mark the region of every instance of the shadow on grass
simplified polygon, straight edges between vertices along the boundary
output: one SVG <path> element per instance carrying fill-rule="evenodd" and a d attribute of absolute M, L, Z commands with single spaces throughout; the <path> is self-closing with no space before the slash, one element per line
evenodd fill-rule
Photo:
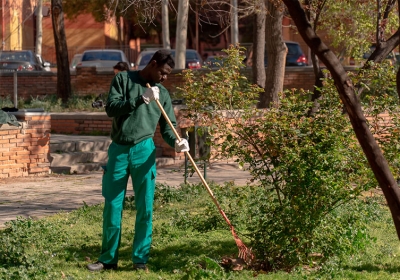
<path fill-rule="evenodd" d="M 205 244 L 203 243 L 205 242 L 189 240 L 184 244 L 164 247 L 162 250 L 153 249 L 151 253 L 150 263 L 155 265 L 154 270 L 167 270 L 182 269 L 192 260 L 204 255 L 217 261 L 219 261 L 222 256 L 231 255 L 237 255 L 237 248 L 235 242 L 221 241 L 220 240 L 210 241 Z"/>
<path fill-rule="evenodd" d="M 206 256 L 220 262 L 222 256 L 236 256 L 238 252 L 234 241 L 222 241 L 218 240 L 212 241 L 208 241 L 206 245 L 204 242 L 188 239 L 188 242 L 183 244 L 177 245 L 165 246 L 161 249 L 153 248 L 150 252 L 149 266 L 153 272 L 161 271 L 168 272 L 173 272 L 173 270 L 184 270 L 185 266 L 192 260 L 196 260 L 199 256 Z M 78 262 L 78 268 L 86 268 L 86 263 L 96 262 L 101 250 L 101 246 L 82 246 L 81 248 L 74 246 L 63 248 L 65 254 L 65 261 L 76 263 L 76 259 L 82 259 L 82 262 Z M 126 240 L 121 246 L 119 250 L 119 262 L 118 271 L 131 271 L 132 267 L 131 256 L 132 250 L 131 246 L 127 246 Z M 91 260 L 84 261 L 88 256 Z"/>
<path fill-rule="evenodd" d="M 345 266 L 344 269 L 347 270 L 351 270 L 359 272 L 364 271 L 370 273 L 375 272 L 384 271 L 388 273 L 399 273 L 400 271 L 400 267 L 399 265 L 387 264 L 376 264 L 368 263 L 366 264 L 365 264 L 357 266 Z"/>

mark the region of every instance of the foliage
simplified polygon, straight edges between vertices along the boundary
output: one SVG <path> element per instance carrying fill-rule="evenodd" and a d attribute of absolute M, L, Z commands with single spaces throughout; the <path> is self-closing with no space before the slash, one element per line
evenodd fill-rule
<path fill-rule="evenodd" d="M 400 119 L 399 96 L 396 87 L 396 68 L 387 64 L 371 64 L 371 69 L 364 69 L 357 77 L 357 79 L 352 79 L 361 86 L 362 93 L 361 98 L 363 105 L 364 113 L 367 117 L 369 128 L 375 137 L 385 156 L 390 166 L 392 174 L 400 174 L 400 156 L 399 152 L 400 146 Z"/>
<path fill-rule="evenodd" d="M 244 48 L 238 48 L 231 45 L 229 49 L 222 50 L 228 55 L 224 58 L 224 62 L 218 70 L 212 71 L 206 66 L 207 73 L 188 70 L 183 71 L 184 85 L 178 88 L 177 96 L 183 98 L 189 110 L 184 113 L 186 117 L 193 121 L 194 125 L 204 127 L 213 134 L 218 130 L 222 134 L 227 133 L 230 127 L 218 125 L 223 122 L 227 121 L 227 116 L 234 118 L 240 118 L 241 115 L 248 113 L 238 110 L 241 108 L 254 108 L 259 94 L 263 89 L 251 84 L 241 72 L 244 66 L 243 62 L 244 58 Z M 219 141 L 218 137 L 215 137 L 214 141 Z M 199 133 L 202 134 L 201 128 Z"/>
<path fill-rule="evenodd" d="M 376 183 L 351 128 L 348 118 L 342 112 L 342 107 L 334 87 L 328 86 L 321 89 L 322 98 L 319 102 L 319 110 L 311 117 L 306 115 L 312 105 L 310 92 L 293 90 L 284 93 L 280 98 L 280 107 L 267 110 L 256 110 L 253 105 L 258 88 L 250 85 L 241 75 L 237 63 L 240 51 L 231 47 L 227 52 L 228 58 L 219 70 L 199 77 L 189 71 L 184 75 L 185 83 L 182 87 L 188 108 L 187 117 L 198 123 L 206 124 L 210 129 L 210 140 L 218 155 L 227 158 L 235 158 L 239 165 L 248 168 L 253 178 L 254 184 L 246 189 L 236 188 L 226 200 L 222 199 L 228 217 L 237 223 L 251 240 L 252 245 L 261 267 L 268 270 L 275 269 L 291 269 L 299 265 L 315 262 L 320 264 L 335 256 L 354 253 L 355 250 L 364 246 L 368 236 L 365 232 L 365 221 L 362 215 L 352 215 L 358 206 L 353 200 L 363 192 L 373 187 Z M 209 230 L 217 228 L 216 216 L 211 214 L 209 207 L 199 215 L 203 220 L 202 227 Z M 319 255 L 316 261 L 314 255 Z"/>
<path fill-rule="evenodd" d="M 192 261 L 187 264 L 185 268 L 185 275 L 181 278 L 182 280 L 199 279 L 214 279 L 218 280 L 223 279 L 227 279 L 226 275 L 223 268 L 219 265 L 217 261 L 214 260 L 207 257 L 203 257 L 195 261 Z"/>
<path fill-rule="evenodd" d="M 378 15 L 377 6 L 377 1 L 364 1 L 353 0 L 349 1 L 327 1 L 321 13 L 318 28 L 318 30 L 326 30 L 328 36 L 332 41 L 332 45 L 341 52 L 341 56 L 346 55 L 361 59 L 362 55 L 368 51 L 370 46 L 376 42 L 376 32 L 377 28 L 376 24 Z M 382 21 L 379 27 L 383 32 L 382 42 L 397 31 L 398 23 L 398 14 L 392 10 L 387 21 Z M 313 10 L 319 5 L 320 1 L 308 1 L 312 4 L 311 7 L 312 13 L 316 13 L 319 11 Z M 380 1 L 381 6 L 379 15 L 383 15 L 383 10 L 389 2 L 388 0 Z"/>
<path fill-rule="evenodd" d="M 10 96 L 9 95 L 7 96 L 0 96 L 0 108 L 13 108 L 14 106 L 13 102 Z"/>
<path fill-rule="evenodd" d="M 52 264 L 51 259 L 58 254 L 62 254 L 62 249 L 68 240 L 68 236 L 61 230 L 58 224 L 42 220 L 35 222 L 28 218 L 19 218 L 16 220 L 8 222 L 6 230 L 0 232 L 0 279 L 44 279 L 52 269 Z"/>
<path fill-rule="evenodd" d="M 158 22 L 159 20 L 161 8 L 159 0 L 144 0 L 126 1 L 104 0 L 87 0 L 83 1 L 79 0 L 70 0 L 63 3 L 63 9 L 69 19 L 73 20 L 78 16 L 85 13 L 91 13 L 94 18 L 97 22 L 104 22 L 111 21 L 113 15 L 117 20 L 121 17 L 128 20 L 128 24 L 132 25 L 135 37 L 140 37 L 142 38 L 148 36 L 151 31 L 156 30 L 159 34 L 161 31 L 161 22 Z M 136 24 L 140 26 L 140 28 L 135 28 Z"/>
<path fill-rule="evenodd" d="M 371 61 L 370 60 L 369 67 L 360 69 L 357 73 L 353 72 L 349 72 L 349 76 L 353 81 L 353 82 L 361 91 L 360 99 L 370 115 L 372 107 L 378 108 L 375 103 L 375 100 L 377 97 L 383 101 L 387 98 L 381 99 L 383 97 L 390 96 L 392 100 L 388 100 L 384 103 L 388 105 L 390 104 L 393 105 L 393 100 L 398 98 L 398 95 L 396 85 L 396 74 L 398 66 L 393 66 L 386 61 L 377 64 Z M 382 106 L 379 106 L 379 110 L 382 110 Z"/>
<path fill-rule="evenodd" d="M 183 87 L 178 88 L 179 92 L 185 99 L 186 104 L 190 111 L 187 116 L 200 122 L 205 119 L 220 115 L 212 114 L 216 110 L 227 110 L 227 113 L 236 113 L 236 109 L 252 107 L 257 102 L 258 94 L 263 90 L 254 85 L 250 84 L 245 76 L 240 71 L 244 66 L 243 61 L 245 57 L 244 54 L 245 49 L 241 47 L 239 48 L 232 46 L 228 49 L 223 50 L 227 55 L 222 66 L 218 70 L 205 73 L 201 72 L 194 72 L 190 70 L 183 71 L 183 75 L 185 82 Z M 198 116 L 197 112 L 203 114 Z"/>
<path fill-rule="evenodd" d="M 86 111 L 90 111 L 97 112 L 102 110 L 92 108 L 92 103 L 97 96 L 89 94 L 84 96 L 72 95 L 68 100 L 66 104 L 63 104 L 61 98 L 59 98 L 55 95 L 38 96 L 34 97 L 32 96 L 28 99 L 18 98 L 18 109 L 24 109 L 41 108 L 48 112 L 69 112 Z M 7 97 L 0 98 L 0 104 L 1 108 L 8 107 L 14 107 L 13 102 L 10 96 L 5 96 Z"/>
<path fill-rule="evenodd" d="M 106 271 L 102 273 L 92 273 L 86 269 L 86 264 L 96 260 L 101 249 L 102 216 L 103 204 L 91 206 L 84 203 L 83 207 L 68 213 L 61 213 L 41 220 L 21 219 L 8 223 L 6 229 L 0 231 L 0 264 L 0 279 L 113 279 L 117 280 L 137 278 L 145 279 L 248 279 L 273 280 L 296 279 L 399 279 L 400 252 L 396 233 L 392 223 L 390 213 L 384 203 L 384 198 L 376 191 L 369 193 L 353 207 L 359 212 L 347 212 L 358 216 L 364 216 L 369 225 L 368 230 L 376 242 L 363 249 L 355 250 L 354 255 L 332 258 L 320 267 L 313 264 L 296 269 L 289 273 L 280 271 L 267 273 L 262 270 L 257 271 L 253 270 L 233 271 L 223 269 L 220 260 L 227 256 L 234 256 L 238 251 L 229 229 L 209 231 L 205 233 L 194 232 L 190 227 L 182 230 L 174 223 L 176 211 L 185 211 L 194 214 L 201 212 L 211 201 L 202 185 L 183 185 L 178 187 L 169 186 L 177 199 L 171 197 L 168 203 L 157 204 L 154 213 L 152 250 L 148 265 L 151 271 L 145 275 L 132 271 L 131 250 L 136 211 L 129 209 L 124 210 L 121 244 L 119 255 L 119 269 L 115 271 Z M 212 186 L 216 191 L 218 199 L 222 198 L 225 206 L 237 194 L 235 190 L 252 191 L 248 189 L 228 184 L 224 186 Z M 344 236 L 356 231 L 358 227 L 347 227 Z M 338 217 L 345 211 L 354 209 L 335 210 Z M 338 238 L 338 246 L 342 246 L 345 238 Z M 23 260 L 22 255 L 33 261 L 28 264 Z M 190 224 L 190 215 L 185 223 Z M 180 202 L 181 197 L 188 198 Z M 346 219 L 352 219 L 349 214 Z M 355 243 L 358 249 L 360 244 Z"/>

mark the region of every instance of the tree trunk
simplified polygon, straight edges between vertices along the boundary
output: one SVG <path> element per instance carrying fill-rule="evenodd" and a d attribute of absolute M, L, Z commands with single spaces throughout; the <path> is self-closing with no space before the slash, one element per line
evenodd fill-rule
<path fill-rule="evenodd" d="M 400 100 L 400 67 L 399 67 L 396 74 L 396 87 L 399 98 Z M 400 0 L 398 0 L 397 3 L 398 9 L 400 9 Z M 400 16 L 399 18 L 399 26 L 400 24 Z M 399 37 L 398 35 L 397 37 Z"/>
<path fill-rule="evenodd" d="M 266 75 L 264 62 L 265 50 L 265 17 L 266 19 L 265 12 L 265 4 L 264 0 L 260 0 L 259 3 L 260 5 L 256 7 L 256 12 L 254 16 L 253 33 L 253 50 L 252 61 L 253 83 L 263 88 L 265 87 L 265 83 Z"/>
<path fill-rule="evenodd" d="M 168 11 L 168 6 L 169 0 L 162 0 L 162 35 L 163 41 L 162 39 L 163 44 L 163 48 L 167 49 L 171 49 L 170 42 L 169 26 Z"/>
<path fill-rule="evenodd" d="M 42 22 L 43 14 L 42 10 L 43 4 L 43 0 L 38 0 L 37 4 L 36 13 L 36 38 L 35 53 L 39 55 L 42 55 L 42 32 L 43 34 Z"/>
<path fill-rule="evenodd" d="M 356 90 L 340 62 L 334 54 L 321 40 L 316 34 L 307 20 L 305 13 L 299 1 L 295 0 L 283 0 L 302 37 L 306 43 L 326 66 L 335 82 L 340 97 L 344 105 L 357 138 L 365 154 L 373 172 L 383 192 L 389 206 L 399 239 L 400 239 L 400 190 L 394 177 L 391 172 L 388 164 L 368 127 L 366 119 L 363 114 L 360 102 L 356 94 Z"/>
<path fill-rule="evenodd" d="M 132 24 L 130 20 L 124 17 L 123 16 L 124 28 L 124 45 L 129 46 L 130 46 L 131 35 L 131 31 L 132 27 L 131 24 Z"/>
<path fill-rule="evenodd" d="M 319 107 L 319 105 L 318 101 L 321 96 L 321 92 L 320 90 L 323 86 L 323 82 L 324 74 L 320 66 L 319 60 L 315 53 L 312 50 L 310 54 L 314 73 L 315 79 L 313 94 L 310 100 L 314 103 L 313 104 L 308 113 L 309 117 L 310 116 L 314 114 L 318 111 Z M 310 9 L 307 9 L 306 12 L 307 20 L 313 23 L 313 29 L 316 33 L 316 29 L 319 23 L 319 17 L 322 11 L 318 10 L 316 15 L 312 16 Z M 308 0 L 306 0 L 304 4 L 311 7 L 312 5 L 312 1 Z"/>
<path fill-rule="evenodd" d="M 260 95 L 260 101 L 258 105 L 259 108 L 266 108 L 278 104 L 278 93 L 283 91 L 283 87 L 285 71 L 286 56 L 287 48 L 283 40 L 282 30 L 283 6 L 281 2 L 273 3 L 270 1 L 266 1 L 267 12 L 266 19 L 266 36 L 268 39 L 266 42 L 267 60 L 268 58 L 266 73 L 265 92 Z"/>
<path fill-rule="evenodd" d="M 400 101 L 400 66 L 398 70 L 397 69 L 396 78 L 396 85 L 397 91 L 399 98 Z"/>
<path fill-rule="evenodd" d="M 67 101 L 71 94 L 71 82 L 69 66 L 68 57 L 68 51 L 65 32 L 64 25 L 64 16 L 62 6 L 62 0 L 51 0 L 53 32 L 55 44 L 57 67 L 57 95 L 61 98 L 64 103 Z"/>
<path fill-rule="evenodd" d="M 176 41 L 175 64 L 175 69 L 185 69 L 186 59 L 186 47 L 187 35 L 188 17 L 189 5 L 188 0 L 179 0 L 178 15 L 177 24 L 176 37 Z"/>
<path fill-rule="evenodd" d="M 231 44 L 235 45 L 239 43 L 239 37 L 238 18 L 238 1 L 236 0 L 231 0 Z"/>

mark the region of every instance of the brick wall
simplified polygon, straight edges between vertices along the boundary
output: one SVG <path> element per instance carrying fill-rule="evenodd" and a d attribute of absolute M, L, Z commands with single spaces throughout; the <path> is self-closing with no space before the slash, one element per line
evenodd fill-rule
<path fill-rule="evenodd" d="M 51 113 L 51 133 L 64 134 L 99 135 L 109 135 L 111 128 L 112 119 L 107 116 L 105 112 L 93 113 Z M 375 120 L 367 116 L 367 118 L 373 127 L 372 132 L 375 138 L 387 137 L 389 135 L 386 129 L 392 125 L 391 119 L 388 113 L 382 113 Z M 174 149 L 169 146 L 162 138 L 159 126 L 157 128 L 153 139 L 156 147 L 161 148 L 163 157 L 170 157 L 176 160 L 184 160 L 184 156 L 183 153 L 176 153 Z M 179 135 L 183 136 L 182 129 L 194 126 L 189 120 L 182 118 L 182 105 L 175 105 L 174 109 L 177 121 L 177 131 Z"/>
<path fill-rule="evenodd" d="M 107 116 L 105 112 L 91 113 L 93 112 L 84 112 L 80 113 L 51 113 L 51 132 L 59 134 L 68 134 L 91 135 L 109 135 L 111 130 L 112 123 L 112 119 Z M 174 149 L 167 144 L 162 138 L 159 127 L 157 127 L 154 137 L 154 142 L 156 147 L 161 148 L 163 157 L 171 157 L 177 159 L 175 160 L 183 159 L 183 154 L 177 154 Z M 173 107 L 177 118 L 177 131 L 180 136 L 181 134 L 181 128 L 190 126 L 190 122 L 181 118 L 180 110 L 183 105 L 177 105 Z"/>
<path fill-rule="evenodd" d="M 51 113 L 51 133 L 68 134 L 96 135 L 109 135 L 111 128 L 112 119 L 107 116 L 105 112 L 88 112 L 84 113 Z"/>
<path fill-rule="evenodd" d="M 17 92 L 18 98 L 28 99 L 32 97 L 56 94 L 57 73 L 49 72 L 20 72 L 17 76 Z M 74 95 L 85 95 L 89 94 L 96 95 L 108 92 L 114 73 L 110 71 L 96 71 L 96 68 L 85 68 L 77 69 L 77 73 L 71 75 L 71 83 Z M 314 76 L 312 67 L 287 67 L 285 72 L 284 89 L 296 88 L 313 89 L 314 80 Z M 13 73 L 0 73 L 0 96 L 4 97 L 8 96 L 12 97 L 14 90 L 14 77 Z M 181 70 L 174 70 L 164 83 L 164 85 L 171 93 L 175 92 L 176 87 L 182 84 Z M 251 81 L 252 72 L 251 68 L 247 68 L 242 71 Z M 207 71 L 202 68 L 200 71 Z"/>
<path fill-rule="evenodd" d="M 49 174 L 50 165 L 49 160 L 50 123 L 50 115 L 46 113 L 17 112 L 12 114 L 16 116 L 21 125 L 20 127 L 4 124 L 0 125 L 0 149 L 1 153 L 0 160 L 0 178 L 29 176 Z"/>

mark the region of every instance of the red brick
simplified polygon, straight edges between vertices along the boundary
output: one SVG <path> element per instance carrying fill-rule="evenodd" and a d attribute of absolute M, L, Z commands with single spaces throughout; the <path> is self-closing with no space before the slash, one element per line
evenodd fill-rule
<path fill-rule="evenodd" d="M 18 138 L 14 138 L 16 139 L 10 139 L 9 142 L 12 143 L 20 143 L 24 142 L 24 139 Z"/>
<path fill-rule="evenodd" d="M 3 139 L 11 139 L 16 138 L 16 135 L 14 134 L 10 134 L 12 135 L 3 135 L 2 134 L 1 139 L 5 140 Z"/>
<path fill-rule="evenodd" d="M 27 139 L 31 138 L 31 135 L 29 134 L 25 134 L 19 133 L 18 135 L 17 133 L 17 138 Z"/>
<path fill-rule="evenodd" d="M 26 157 L 21 157 L 23 158 L 18 158 L 16 159 L 16 163 L 19 163 L 17 164 L 22 163 L 30 163 L 30 159 Z"/>
<path fill-rule="evenodd" d="M 34 168 L 30 168 L 29 171 L 31 173 L 44 172 L 48 172 L 49 170 L 49 168 L 43 167 L 45 168 L 36 167 L 32 167 Z"/>
<path fill-rule="evenodd" d="M 2 152 L 2 155 L 5 156 L 12 156 L 16 155 L 16 152 L 14 151 L 11 151 L 7 152 Z"/>

